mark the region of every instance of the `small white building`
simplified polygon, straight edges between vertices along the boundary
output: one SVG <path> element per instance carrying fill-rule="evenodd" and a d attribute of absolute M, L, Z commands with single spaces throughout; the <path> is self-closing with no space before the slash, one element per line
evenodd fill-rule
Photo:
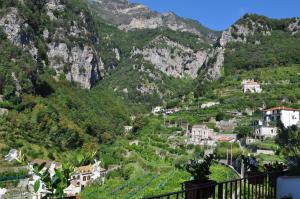
<path fill-rule="evenodd" d="M 200 145 L 213 144 L 210 142 L 209 141 L 214 134 L 214 132 L 211 128 L 210 130 L 206 125 L 195 125 L 193 126 L 192 126 L 191 130 L 188 130 L 187 133 L 188 140 L 187 141 L 189 144 Z"/>
<path fill-rule="evenodd" d="M 255 128 L 254 133 L 254 137 L 262 139 L 269 138 L 271 138 L 276 137 L 278 129 L 276 128 L 278 127 L 264 126 L 259 126 Z"/>
<path fill-rule="evenodd" d="M 157 114 L 161 113 L 163 111 L 163 107 L 159 106 L 157 106 L 152 109 L 152 114 L 156 115 Z"/>
<path fill-rule="evenodd" d="M 243 91 L 245 93 L 249 92 L 252 93 L 261 93 L 262 91 L 262 90 L 259 83 L 258 84 L 255 80 L 251 79 L 253 80 L 247 79 L 249 80 L 244 80 L 242 81 Z"/>
<path fill-rule="evenodd" d="M 124 132 L 125 134 L 129 133 L 133 130 L 133 126 L 124 126 Z"/>
<path fill-rule="evenodd" d="M 289 127 L 293 125 L 300 125 L 300 109 L 296 109 L 284 107 L 274 107 L 263 111 L 263 116 L 264 122 L 268 124 L 268 123 L 272 122 L 276 123 L 281 122 L 284 126 L 285 127 Z"/>
<path fill-rule="evenodd" d="M 69 196 L 74 196 L 80 193 L 83 189 L 85 187 L 92 181 L 92 178 L 94 169 L 94 165 L 85 165 L 87 166 L 83 166 L 75 168 L 73 173 L 70 176 L 70 186 L 64 190 L 64 193 L 68 195 Z M 103 184 L 106 175 L 106 171 L 105 169 L 100 167 L 100 179 L 99 179 Z"/>

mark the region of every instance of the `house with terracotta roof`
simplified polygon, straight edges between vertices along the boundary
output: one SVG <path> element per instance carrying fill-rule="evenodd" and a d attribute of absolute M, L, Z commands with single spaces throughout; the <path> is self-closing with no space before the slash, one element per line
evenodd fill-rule
<path fill-rule="evenodd" d="M 274 108 L 267 109 L 263 111 L 263 117 L 264 123 L 268 124 L 273 122 L 274 123 L 276 124 L 280 122 L 285 126 L 283 127 L 289 127 L 295 125 L 299 126 L 300 124 L 300 109 L 291 108 L 285 107 L 272 107 Z"/>
<path fill-rule="evenodd" d="M 93 178 L 95 170 L 95 169 L 99 171 L 100 175 L 97 179 L 98 179 L 103 185 L 106 174 L 106 170 L 105 169 L 100 167 L 100 163 L 98 166 L 95 164 L 93 165 L 89 165 L 78 167 L 75 168 L 73 173 L 71 173 L 70 178 L 70 186 L 65 189 L 64 192 L 67 196 L 75 196 L 79 194 L 88 184 L 92 182 Z"/>
<path fill-rule="evenodd" d="M 247 79 L 249 80 L 244 80 L 242 81 L 243 91 L 245 93 L 249 92 L 252 93 L 261 93 L 262 91 L 262 90 L 259 83 L 252 79 L 253 80 Z"/>

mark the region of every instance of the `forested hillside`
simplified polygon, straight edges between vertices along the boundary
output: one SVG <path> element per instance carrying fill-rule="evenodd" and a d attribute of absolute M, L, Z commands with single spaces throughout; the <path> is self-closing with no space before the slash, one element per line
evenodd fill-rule
<path fill-rule="evenodd" d="M 203 149 L 185 144 L 184 129 L 167 126 L 165 121 L 177 123 L 184 121 L 191 125 L 205 122 L 213 129 L 218 130 L 213 119 L 227 120 L 235 118 L 234 112 L 240 113 L 238 127 L 249 125 L 252 119 L 259 119 L 263 108 L 281 105 L 299 108 L 300 58 L 300 18 L 276 20 L 248 13 L 222 33 L 210 30 L 197 22 L 181 18 L 172 13 L 161 14 L 153 12 L 141 5 L 118 0 L 107 1 L 55 0 L 0 0 L 0 158 L 1 166 L 13 166 L 2 161 L 5 154 L 13 147 L 23 152 L 28 160 L 39 158 L 70 162 L 76 166 L 93 161 L 94 157 L 100 157 L 106 169 L 115 168 L 108 177 L 108 182 L 104 187 L 92 186 L 82 194 L 86 199 L 99 193 L 105 198 L 109 198 L 109 192 L 117 197 L 138 197 L 155 194 L 159 190 L 173 191 L 178 190 L 178 183 L 191 177 L 181 168 L 188 158 L 203 154 Z M 260 95 L 241 93 L 241 81 L 252 78 L 261 83 L 263 91 Z M 216 164 L 212 175 L 215 180 L 225 180 L 235 176 L 228 168 Z M 151 107 L 162 106 L 166 108 L 179 108 L 179 112 L 165 117 L 150 115 Z M 208 102 L 219 102 L 218 106 L 200 110 L 200 105 Z M 224 155 L 226 146 L 221 145 L 218 156 Z M 125 126 L 132 126 L 132 132 L 125 132 Z M 247 114 L 248 108 L 254 111 L 252 116 Z M 149 186 L 143 193 L 139 191 Z M 138 188 L 135 182 L 141 182 Z"/>

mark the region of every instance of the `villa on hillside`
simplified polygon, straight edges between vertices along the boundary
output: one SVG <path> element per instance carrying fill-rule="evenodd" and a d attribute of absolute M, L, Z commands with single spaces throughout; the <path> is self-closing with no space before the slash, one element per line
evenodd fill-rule
<path fill-rule="evenodd" d="M 246 93 L 248 92 L 253 93 L 261 93 L 262 91 L 262 90 L 259 83 L 258 84 L 255 80 L 251 79 L 253 80 L 247 79 L 249 80 L 243 80 L 241 84 L 242 84 L 243 88 L 243 92 Z"/>
<path fill-rule="evenodd" d="M 256 138 L 261 139 L 269 138 L 273 138 L 277 136 L 278 129 L 276 128 L 278 127 L 266 126 L 259 126 L 255 128 L 253 136 Z"/>
<path fill-rule="evenodd" d="M 201 145 L 215 145 L 213 144 L 215 143 L 210 141 L 214 134 L 215 134 L 213 130 L 209 128 L 205 125 L 193 125 L 191 129 L 186 131 L 186 134 L 188 138 L 187 141 L 188 144 Z"/>
<path fill-rule="evenodd" d="M 70 186 L 63 191 L 69 196 L 74 196 L 80 193 L 92 180 L 94 166 L 92 165 L 85 165 L 87 166 L 83 166 L 75 168 L 73 173 L 70 176 Z M 106 175 L 106 171 L 105 169 L 100 167 L 100 179 L 101 183 L 104 183 L 104 180 Z"/>
<path fill-rule="evenodd" d="M 263 119 L 265 124 L 269 124 L 273 122 L 273 123 L 278 124 L 276 123 L 281 122 L 284 126 L 285 127 L 289 127 L 295 125 L 296 125 L 300 126 L 300 109 L 289 108 L 285 107 L 272 107 L 274 108 L 267 109 L 263 111 Z"/>
<path fill-rule="evenodd" d="M 255 120 L 257 121 L 254 121 L 252 126 L 254 130 L 252 136 L 254 137 L 252 138 L 263 139 L 268 138 L 272 138 L 276 137 L 276 136 L 278 132 L 278 128 L 274 125 L 272 126 L 267 123 L 264 123 L 264 122 L 260 120 Z"/>

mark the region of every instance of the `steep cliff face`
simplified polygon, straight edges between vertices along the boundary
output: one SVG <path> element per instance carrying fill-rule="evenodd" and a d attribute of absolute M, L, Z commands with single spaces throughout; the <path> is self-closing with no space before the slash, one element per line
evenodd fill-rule
<path fill-rule="evenodd" d="M 98 81 L 101 77 L 100 69 L 104 70 L 103 69 L 103 65 L 102 61 L 97 58 L 92 48 L 88 46 L 83 46 L 83 49 L 78 46 L 76 46 L 69 50 L 65 43 L 52 43 L 48 44 L 48 50 L 47 54 L 50 66 L 55 69 L 58 75 L 64 74 L 68 80 L 80 83 L 81 87 L 88 89 Z"/>
<path fill-rule="evenodd" d="M 199 70 L 202 66 L 207 56 L 207 51 L 205 50 L 200 51 L 195 51 L 178 43 L 167 38 L 162 36 L 159 36 L 156 38 L 146 46 L 142 49 L 136 49 L 133 54 L 139 54 L 143 55 L 144 59 L 151 62 L 157 69 L 166 74 L 173 77 L 180 78 L 185 77 L 189 77 L 196 78 Z"/>
<path fill-rule="evenodd" d="M 7 35 L 7 38 L 14 44 L 23 48 L 24 50 L 29 51 L 32 56 L 37 62 L 41 59 L 37 40 L 42 40 L 42 43 L 48 47 L 45 48 L 47 57 L 44 57 L 42 61 L 44 66 L 47 62 L 50 68 L 55 69 L 57 75 L 65 75 L 68 80 L 78 83 L 84 88 L 89 88 L 102 77 L 101 70 L 103 70 L 103 64 L 99 55 L 99 53 L 94 50 L 92 45 L 87 42 L 82 43 L 75 41 L 83 38 L 87 39 L 93 35 L 97 41 L 97 36 L 90 32 L 87 27 L 86 14 L 81 11 L 77 20 L 66 22 L 66 19 L 58 17 L 65 12 L 66 6 L 60 0 L 48 0 L 45 6 L 45 11 L 48 17 L 46 20 L 48 24 L 56 24 L 50 29 L 46 26 L 41 36 L 37 32 L 32 33 L 32 29 L 34 29 L 31 19 L 15 7 L 6 8 L 5 12 L 0 18 L 0 26 Z"/>
<path fill-rule="evenodd" d="M 17 8 L 11 7 L 12 8 L 7 8 L 4 15 L 0 16 L 0 26 L 7 35 L 7 38 L 14 44 L 18 46 L 22 46 L 24 49 L 29 51 L 31 55 L 35 58 L 37 57 L 37 49 L 34 44 L 30 37 L 22 32 L 22 31 L 26 29 L 29 25 L 26 21 L 20 14 Z"/>

